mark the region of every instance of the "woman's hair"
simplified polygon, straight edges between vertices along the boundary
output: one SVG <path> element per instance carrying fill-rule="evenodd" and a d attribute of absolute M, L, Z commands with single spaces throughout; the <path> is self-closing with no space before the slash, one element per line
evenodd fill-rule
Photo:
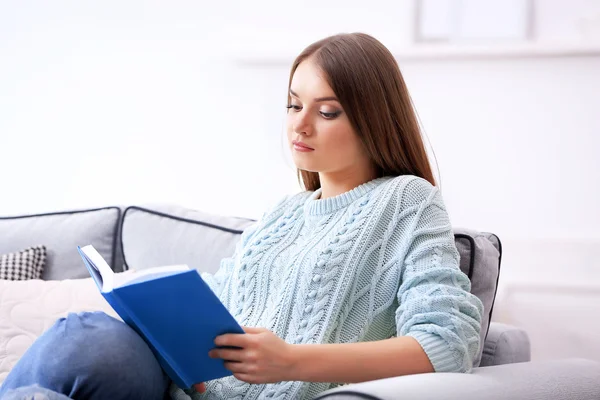
<path fill-rule="evenodd" d="M 348 116 L 350 122 L 365 148 L 368 155 L 376 167 L 378 177 L 386 176 L 413 175 L 423 178 L 435 185 L 435 181 L 423 142 L 418 122 L 411 99 L 397 63 L 393 56 L 385 46 L 370 35 L 359 33 L 350 33 L 331 36 L 311 44 L 295 59 L 291 69 L 288 87 L 288 105 L 290 100 L 289 91 L 293 76 L 299 64 L 309 58 L 324 72 L 327 80 Z M 306 190 L 315 190 L 321 187 L 318 173 L 298 169 L 298 179 Z"/>

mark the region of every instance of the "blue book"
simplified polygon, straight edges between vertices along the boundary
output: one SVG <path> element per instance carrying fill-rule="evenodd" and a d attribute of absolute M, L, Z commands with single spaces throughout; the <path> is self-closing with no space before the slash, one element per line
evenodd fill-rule
<path fill-rule="evenodd" d="M 194 384 L 231 375 L 233 373 L 225 368 L 223 360 L 210 358 L 207 353 L 215 347 L 214 340 L 218 335 L 229 333 L 244 333 L 242 328 L 204 281 L 198 272 L 185 265 L 154 268 L 142 271 L 133 278 L 124 279 L 120 274 L 115 274 L 103 258 L 90 244 L 78 249 L 83 261 L 103 296 L 119 316 L 146 341 L 166 373 L 180 388 L 189 388 Z"/>

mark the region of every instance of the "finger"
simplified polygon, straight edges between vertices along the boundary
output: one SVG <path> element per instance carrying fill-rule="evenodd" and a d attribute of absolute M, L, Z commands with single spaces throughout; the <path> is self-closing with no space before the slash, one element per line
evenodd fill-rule
<path fill-rule="evenodd" d="M 244 326 L 243 329 L 246 333 L 261 333 L 265 331 L 265 328 L 255 327 L 248 327 Z"/>
<path fill-rule="evenodd" d="M 248 372 L 247 365 L 244 364 L 246 363 L 240 362 L 225 361 L 224 364 L 225 368 L 229 370 L 234 373 L 246 373 Z"/>
<path fill-rule="evenodd" d="M 244 334 L 223 334 L 225 335 L 220 335 L 216 337 L 214 341 L 215 345 L 220 347 L 224 346 L 243 347 L 247 340 Z"/>
<path fill-rule="evenodd" d="M 263 383 L 265 382 L 261 382 L 261 380 L 255 377 L 251 374 L 241 372 L 239 373 L 238 374 L 237 372 L 233 374 L 236 379 L 249 383 L 254 384 Z"/>
<path fill-rule="evenodd" d="M 195 389 L 198 393 L 203 393 L 207 390 L 206 389 L 205 383 L 201 383 L 193 385 Z"/>
<path fill-rule="evenodd" d="M 227 349 L 214 349 L 209 352 L 209 356 L 212 358 L 219 358 L 230 361 L 242 361 L 244 358 L 243 350 Z"/>

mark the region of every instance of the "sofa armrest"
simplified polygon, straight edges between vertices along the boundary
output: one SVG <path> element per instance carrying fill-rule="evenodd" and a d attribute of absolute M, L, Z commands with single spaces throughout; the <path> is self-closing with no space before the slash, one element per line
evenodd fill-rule
<path fill-rule="evenodd" d="M 378 400 L 396 400 L 400 399 L 491 400 L 519 399 L 542 400 L 598 400 L 600 396 L 600 362 L 583 359 L 567 359 L 561 360 L 519 363 L 473 369 L 472 373 L 432 373 L 403 376 L 343 386 L 324 392 L 317 400 L 357 400 L 361 399 Z"/>
<path fill-rule="evenodd" d="M 479 366 L 483 367 L 531 361 L 531 348 L 529 338 L 526 332 L 519 328 L 509 325 L 493 322 L 490 326 L 484 345 L 481 361 Z"/>

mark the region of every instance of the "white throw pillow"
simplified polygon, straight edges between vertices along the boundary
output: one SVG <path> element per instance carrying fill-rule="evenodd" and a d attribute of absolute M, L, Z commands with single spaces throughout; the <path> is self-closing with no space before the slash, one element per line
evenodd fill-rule
<path fill-rule="evenodd" d="M 0 383 L 4 381 L 8 373 L 33 342 L 58 319 L 66 316 L 69 312 L 94 311 L 103 311 L 112 316 L 120 319 L 100 293 L 92 279 L 85 279 L 54 281 L 33 280 L 17 281 L 0 280 Z M 135 274 L 132 270 L 122 274 Z"/>

